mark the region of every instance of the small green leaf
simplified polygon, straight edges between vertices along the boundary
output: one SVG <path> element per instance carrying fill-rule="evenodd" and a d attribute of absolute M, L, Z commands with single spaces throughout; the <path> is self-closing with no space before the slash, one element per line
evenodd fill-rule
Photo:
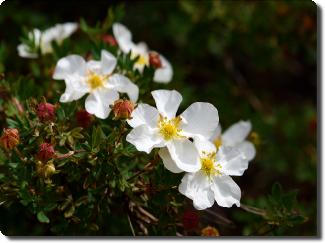
<path fill-rule="evenodd" d="M 38 220 L 42 223 L 49 223 L 50 221 L 48 217 L 47 217 L 43 211 L 39 211 L 41 212 L 38 212 L 37 216 Z"/>

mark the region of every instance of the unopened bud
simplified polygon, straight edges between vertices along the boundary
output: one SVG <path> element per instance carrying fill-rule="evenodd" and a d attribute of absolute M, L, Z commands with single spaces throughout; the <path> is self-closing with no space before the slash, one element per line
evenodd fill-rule
<path fill-rule="evenodd" d="M 133 112 L 135 104 L 131 101 L 129 100 L 118 99 L 120 100 L 115 101 L 113 108 L 113 111 L 116 119 L 130 119 L 131 117 L 131 113 Z"/>
<path fill-rule="evenodd" d="M 49 160 L 53 158 L 54 158 L 55 154 L 54 146 L 48 143 L 44 143 L 40 145 L 38 153 L 37 152 L 37 157 L 39 160 L 44 162 Z"/>
<path fill-rule="evenodd" d="M 45 179 L 46 178 L 47 178 L 54 174 L 56 171 L 54 164 L 52 162 L 48 162 L 44 167 L 44 171 L 43 171 Z"/>
<path fill-rule="evenodd" d="M 54 121 L 56 116 L 55 114 L 56 106 L 49 103 L 43 102 L 45 103 L 40 103 L 37 107 L 37 112 L 36 110 L 37 115 L 40 120 L 40 121 L 45 122 L 50 121 Z"/>
<path fill-rule="evenodd" d="M 108 34 L 104 34 L 102 37 L 102 40 L 103 42 L 112 46 L 116 46 L 118 44 L 116 40 L 112 35 Z"/>
<path fill-rule="evenodd" d="M 211 226 L 209 226 L 205 227 L 203 230 L 202 228 L 201 235 L 202 236 L 220 236 L 219 232 L 216 228 Z"/>
<path fill-rule="evenodd" d="M 17 129 L 9 128 L 3 130 L 3 134 L 0 138 L 0 145 L 4 148 L 8 150 L 10 150 L 17 146 L 19 144 L 20 140 L 19 133 Z"/>
<path fill-rule="evenodd" d="M 89 127 L 91 124 L 93 120 L 93 116 L 85 110 L 83 109 L 84 110 L 79 110 L 76 114 L 76 119 L 78 126 L 85 128 Z"/>
<path fill-rule="evenodd" d="M 161 59 L 159 54 L 155 52 L 150 52 L 149 55 L 149 60 L 150 66 L 154 67 L 155 68 L 161 68 L 162 66 Z"/>
<path fill-rule="evenodd" d="M 197 228 L 199 223 L 199 217 L 197 213 L 195 211 L 191 210 L 188 210 L 184 212 L 183 219 L 183 224 L 184 228 L 188 230 L 192 230 Z"/>

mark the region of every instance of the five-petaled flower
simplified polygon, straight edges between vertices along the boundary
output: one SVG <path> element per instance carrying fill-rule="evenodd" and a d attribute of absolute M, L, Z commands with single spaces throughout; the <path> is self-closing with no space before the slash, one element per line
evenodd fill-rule
<path fill-rule="evenodd" d="M 138 58 L 134 66 L 134 68 L 142 72 L 145 66 L 149 66 L 150 62 L 150 55 L 149 57 L 150 52 L 147 46 L 144 42 L 136 43 L 132 42 L 132 35 L 130 31 L 126 27 L 120 23 L 113 23 L 113 32 L 117 42 L 122 52 L 127 53 L 131 52 L 131 57 L 134 58 L 138 57 Z M 159 54 L 154 58 L 156 58 L 154 67 L 156 68 L 153 79 L 156 82 L 163 83 L 167 83 L 171 81 L 173 74 L 173 70 L 171 65 L 165 57 Z M 159 65 L 156 64 L 159 63 Z"/>
<path fill-rule="evenodd" d="M 179 192 L 193 200 L 193 204 L 196 209 L 202 210 L 213 206 L 215 200 L 221 207 L 230 207 L 235 203 L 239 208 L 240 204 L 241 191 L 239 187 L 230 176 L 241 176 L 247 168 L 249 162 L 245 156 L 239 151 L 233 148 L 221 146 L 217 151 L 216 146 L 207 140 L 199 138 L 195 138 L 194 143 L 200 153 L 201 169 L 194 173 L 188 173 L 184 176 L 180 185 L 179 186 Z"/>
<path fill-rule="evenodd" d="M 126 140 L 134 145 L 140 151 L 150 153 L 153 148 L 161 148 L 159 154 L 166 168 L 174 173 L 178 173 L 183 171 L 192 172 L 199 170 L 201 165 L 198 151 L 190 139 L 196 137 L 211 137 L 218 124 L 219 119 L 217 109 L 210 103 L 197 102 L 190 105 L 180 116 L 175 116 L 182 99 L 181 94 L 174 90 L 156 90 L 151 93 L 155 101 L 157 109 L 147 104 L 139 104 L 131 115 L 132 119 L 128 120 L 129 125 L 134 128 L 127 136 Z"/>
<path fill-rule="evenodd" d="M 70 55 L 59 60 L 55 69 L 53 76 L 54 79 L 61 80 L 65 80 L 66 88 L 65 93 L 60 97 L 60 102 L 69 102 L 80 99 L 85 93 L 90 93 L 85 102 L 85 108 L 89 114 L 93 114 L 99 118 L 103 119 L 107 118 L 111 110 L 110 105 L 113 105 L 115 101 L 119 99 L 119 92 L 126 93 L 134 103 L 138 98 L 139 91 L 138 87 L 125 76 L 120 74 L 113 73 L 117 63 L 117 59 L 109 52 L 102 50 L 101 53 L 101 60 L 97 61 L 91 60 L 87 62 L 79 55 Z"/>
<path fill-rule="evenodd" d="M 76 31 L 78 27 L 78 23 L 65 23 L 63 24 L 56 24 L 55 26 L 48 29 L 42 32 L 42 31 L 36 28 L 33 31 L 28 33 L 28 38 L 33 41 L 33 48 L 23 43 L 18 45 L 17 49 L 20 57 L 27 58 L 37 58 L 38 56 L 37 50 L 39 50 L 42 55 L 54 52 L 53 51 L 52 44 L 53 41 L 60 45 L 63 41 L 65 39 L 71 35 Z"/>

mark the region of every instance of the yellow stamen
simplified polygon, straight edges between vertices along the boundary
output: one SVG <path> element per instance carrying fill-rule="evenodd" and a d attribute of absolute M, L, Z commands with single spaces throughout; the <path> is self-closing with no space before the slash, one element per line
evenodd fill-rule
<path fill-rule="evenodd" d="M 140 65 L 148 65 L 149 61 L 148 63 L 148 57 L 147 59 L 144 55 L 140 55 L 136 63 Z"/>
<path fill-rule="evenodd" d="M 94 73 L 90 73 L 88 77 L 87 81 L 91 89 L 93 90 L 103 86 L 104 85 L 104 81 L 105 77 L 99 75 Z"/>
<path fill-rule="evenodd" d="M 217 150 L 221 147 L 223 143 L 221 137 L 219 136 L 214 140 L 214 144 L 217 149 Z"/>
<path fill-rule="evenodd" d="M 206 175 L 210 177 L 212 175 L 219 175 L 221 174 L 220 169 L 222 168 L 220 164 L 215 164 L 216 158 L 216 154 L 215 152 L 209 153 L 203 152 L 204 157 L 201 158 L 201 169 Z"/>
<path fill-rule="evenodd" d="M 179 134 L 181 131 L 180 127 L 179 129 L 181 119 L 182 118 L 178 117 L 168 120 L 167 117 L 162 117 L 160 114 L 160 120 L 159 118 L 158 126 L 160 130 L 160 134 L 164 137 L 165 140 L 170 140 L 174 138 L 178 138 L 182 136 Z"/>

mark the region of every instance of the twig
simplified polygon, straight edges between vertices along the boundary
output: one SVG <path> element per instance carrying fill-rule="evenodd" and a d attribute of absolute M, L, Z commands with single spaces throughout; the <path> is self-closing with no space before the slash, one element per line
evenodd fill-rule
<path fill-rule="evenodd" d="M 136 236 L 135 233 L 131 220 L 129 214 L 127 216 L 130 228 L 132 232 L 132 235 L 135 236 Z"/>
<path fill-rule="evenodd" d="M 246 211 L 254 214 L 259 215 L 263 217 L 266 216 L 266 211 L 262 209 L 246 205 L 245 205 L 241 203 L 240 209 L 241 208 Z"/>

